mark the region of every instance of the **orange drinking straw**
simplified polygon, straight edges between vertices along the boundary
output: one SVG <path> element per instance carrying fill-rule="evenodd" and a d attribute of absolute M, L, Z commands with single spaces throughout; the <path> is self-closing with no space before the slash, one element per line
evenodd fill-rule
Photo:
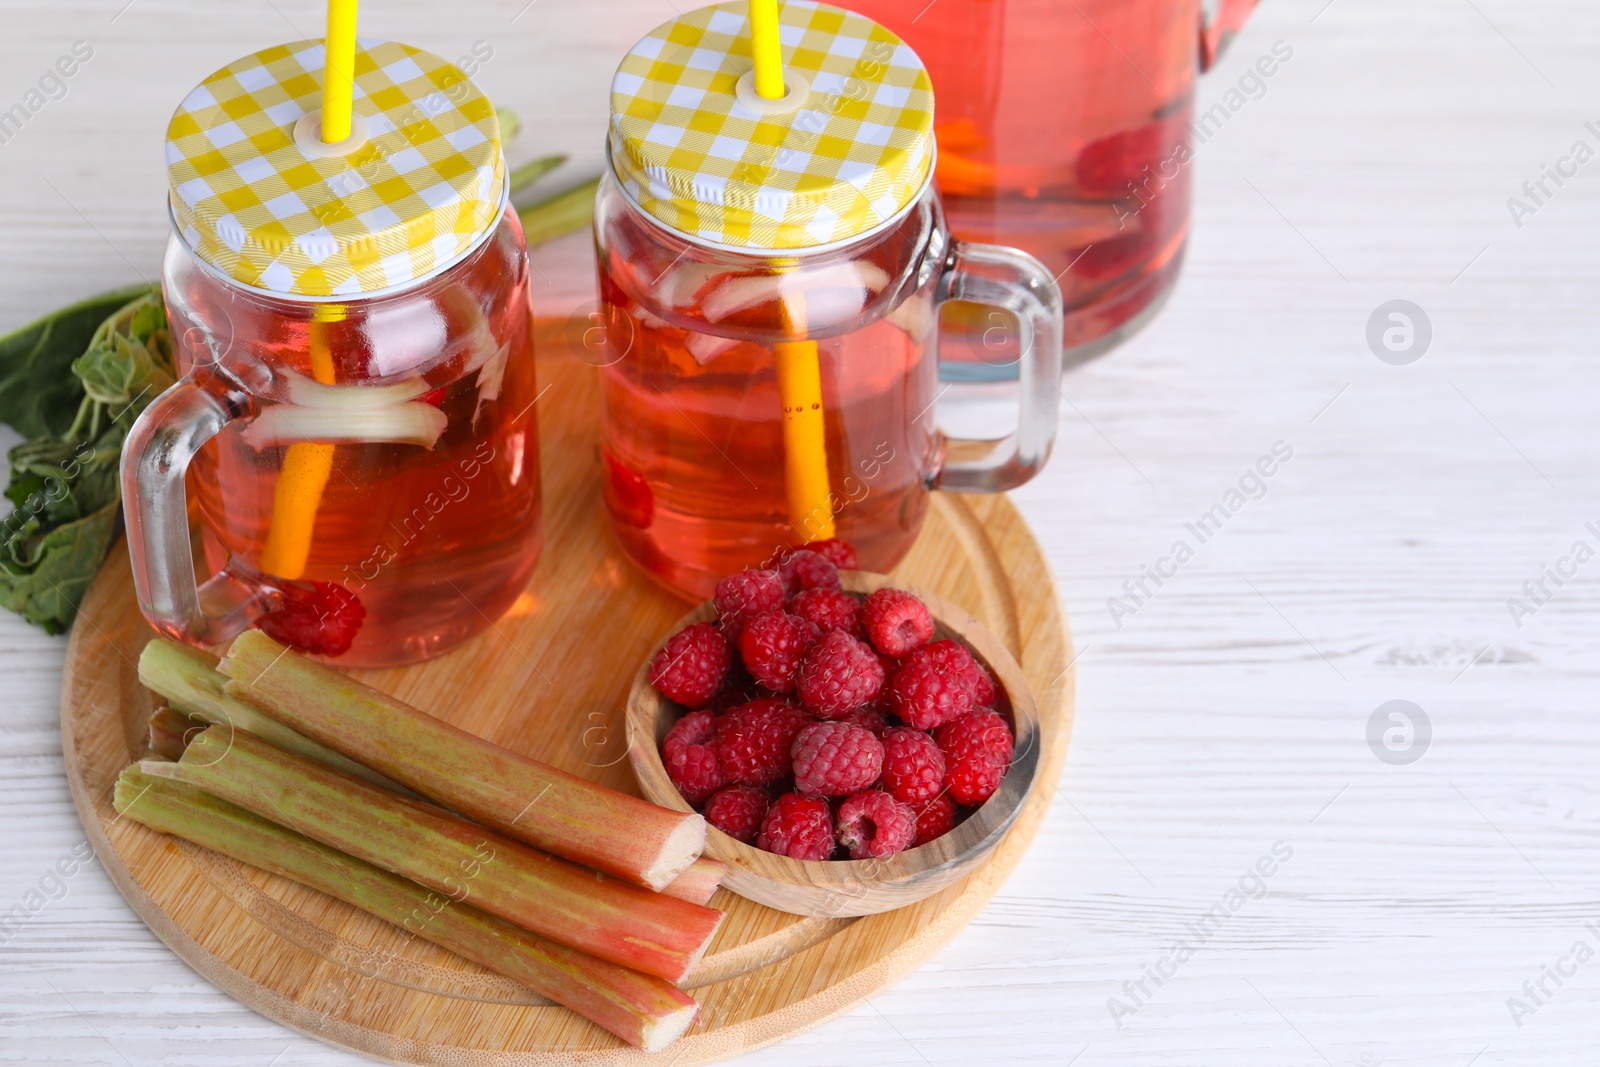
<path fill-rule="evenodd" d="M 261 558 L 261 570 L 293 581 L 303 576 L 309 556 L 317 509 L 333 466 L 335 447 L 332 443 L 303 442 L 289 445 L 275 490 L 272 520 Z M 326 145 L 348 140 L 352 132 L 357 0 L 328 0 L 325 39 L 325 65 L 322 99 L 321 141 Z M 343 318 L 343 307 L 331 304 L 316 304 L 307 337 L 313 379 L 326 386 L 335 383 L 328 325 Z"/>
<path fill-rule="evenodd" d="M 807 542 L 832 538 L 836 534 L 827 462 L 819 354 L 815 341 L 795 341 L 775 343 L 775 366 L 783 414 L 786 495 L 791 525 Z M 748 0 L 755 90 L 762 99 L 778 99 L 785 95 L 776 0 Z M 793 293 L 781 303 L 785 331 L 791 335 L 803 335 L 807 329 L 803 299 Z"/>
<path fill-rule="evenodd" d="M 260 565 L 264 572 L 292 580 L 302 577 L 308 560 L 316 515 L 322 494 L 331 473 L 336 446 L 331 443 L 299 442 L 288 446 L 281 472 L 275 487 L 272 518 Z M 327 324 L 340 320 L 344 311 L 338 305 L 315 305 L 308 338 L 312 375 L 320 384 L 333 385 L 334 371 Z"/>
<path fill-rule="evenodd" d="M 819 357 L 816 342 L 780 342 L 774 346 L 777 378 L 783 410 L 786 491 L 791 523 L 807 542 L 833 538 L 836 532 L 827 463 Z M 805 326 L 802 299 L 797 295 L 790 298 L 797 307 L 784 303 L 784 319 L 788 333 L 804 333 Z"/>

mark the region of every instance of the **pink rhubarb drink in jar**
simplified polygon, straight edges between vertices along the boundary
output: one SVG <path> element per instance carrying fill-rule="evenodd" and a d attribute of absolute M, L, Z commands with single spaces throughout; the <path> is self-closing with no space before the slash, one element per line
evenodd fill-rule
<path fill-rule="evenodd" d="M 406 45 L 367 41 L 357 50 L 354 133 L 339 146 L 315 138 L 323 42 L 309 41 L 263 50 L 213 74 L 183 102 L 171 122 L 167 147 L 174 228 L 164 262 L 164 295 L 183 379 L 142 414 L 123 456 L 129 541 L 141 608 L 157 630 L 196 644 L 215 644 L 254 624 L 298 647 L 352 666 L 392 665 L 433 656 L 487 628 L 522 593 L 541 549 L 540 477 L 524 239 L 515 214 L 505 203 L 505 171 L 494 107 L 455 66 Z M 197 586 L 187 518 L 191 501 L 210 578 Z"/>
<path fill-rule="evenodd" d="M 650 33 L 624 59 L 613 82 L 609 172 L 601 181 L 595 223 L 602 305 L 600 329 L 590 332 L 603 385 L 602 472 L 611 524 L 624 551 L 652 577 L 691 600 L 707 597 L 720 577 L 812 541 L 836 537 L 854 545 L 862 568 L 886 572 L 908 552 L 926 516 L 930 490 L 1000 491 L 1028 480 L 1049 456 L 1058 399 L 1059 295 L 1046 270 L 1022 252 L 952 241 L 931 183 L 933 102 L 925 71 L 913 50 L 871 20 L 827 5 L 793 2 L 779 6 L 785 96 L 765 99 L 753 90 L 749 24 L 742 4 L 727 3 L 690 12 Z M 951 298 L 991 304 L 1018 314 L 1026 324 L 1019 423 L 992 441 L 948 440 L 936 429 L 938 306 Z"/>

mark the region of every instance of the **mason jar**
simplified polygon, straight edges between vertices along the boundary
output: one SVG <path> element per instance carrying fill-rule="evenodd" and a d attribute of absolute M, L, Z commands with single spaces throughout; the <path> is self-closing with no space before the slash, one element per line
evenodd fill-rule
<path fill-rule="evenodd" d="M 129 546 L 141 609 L 157 630 L 197 645 L 217 644 L 253 624 L 306 651 L 357 667 L 397 664 L 431 657 L 489 627 L 524 592 L 541 548 L 540 474 L 524 236 L 506 197 L 506 175 L 493 108 L 456 67 L 418 50 L 385 41 L 361 44 L 356 105 L 364 144 L 330 153 L 315 140 L 316 90 L 321 42 L 302 42 L 250 55 L 211 76 L 177 109 L 167 139 L 173 228 L 163 264 L 163 292 L 182 379 L 144 412 L 127 441 L 123 469 Z M 197 584 L 190 535 L 191 507 L 209 578 Z"/>
<path fill-rule="evenodd" d="M 1019 250 L 952 240 L 932 184 L 932 96 L 918 57 L 884 27 L 841 9 L 805 3 L 780 7 L 785 41 L 806 40 L 807 47 L 785 49 L 786 99 L 764 102 L 752 90 L 745 5 L 728 3 L 690 12 L 653 31 L 626 56 L 613 83 L 609 167 L 598 192 L 595 224 L 601 297 L 602 463 L 608 517 L 624 552 L 653 578 L 689 599 L 707 598 L 720 577 L 809 542 L 836 537 L 852 544 L 863 569 L 886 572 L 908 552 L 924 522 L 931 491 L 998 492 L 1023 484 L 1043 467 L 1058 423 L 1061 312 L 1060 293 L 1044 266 Z M 1024 328 L 1010 358 L 1021 381 L 1017 420 L 985 440 L 946 437 L 937 429 L 939 306 L 954 299 L 1014 312 Z"/>

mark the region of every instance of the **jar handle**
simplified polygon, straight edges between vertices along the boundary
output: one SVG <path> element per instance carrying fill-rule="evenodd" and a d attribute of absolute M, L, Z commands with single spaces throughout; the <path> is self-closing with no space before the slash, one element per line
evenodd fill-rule
<path fill-rule="evenodd" d="M 937 303 L 958 300 L 985 305 L 1013 313 L 1020 322 L 1019 415 L 1016 430 L 1000 439 L 946 438 L 943 464 L 935 479 L 935 488 L 959 492 L 1001 492 L 1020 486 L 1038 473 L 1050 455 L 1058 424 L 1063 324 L 1062 297 L 1057 284 L 1041 262 L 1019 249 L 953 241 L 937 291 Z"/>
<path fill-rule="evenodd" d="M 246 417 L 252 407 L 247 394 L 213 370 L 188 374 L 149 405 L 134 424 L 124 445 L 121 468 L 126 533 L 138 603 L 145 617 L 163 634 L 194 645 L 213 645 L 234 637 L 273 606 L 271 592 L 226 568 L 202 585 L 197 585 L 190 537 L 185 484 L 188 465 L 204 444 L 235 419 Z"/>

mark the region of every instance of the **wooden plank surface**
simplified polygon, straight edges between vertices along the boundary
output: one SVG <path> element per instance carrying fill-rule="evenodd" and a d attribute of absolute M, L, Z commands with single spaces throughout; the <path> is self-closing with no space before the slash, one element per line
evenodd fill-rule
<path fill-rule="evenodd" d="M 1079 640 L 1079 712 L 1063 793 L 1014 877 L 971 926 L 922 969 L 850 1015 L 737 1062 L 773 1067 L 844 1064 L 1259 1065 L 1575 1065 L 1593 1062 L 1600 972 L 1589 962 L 1516 1025 L 1507 1006 L 1600 917 L 1595 692 L 1600 611 L 1591 564 L 1518 629 L 1505 602 L 1565 553 L 1595 517 L 1596 292 L 1600 173 L 1593 162 L 1517 229 L 1505 202 L 1600 121 L 1600 13 L 1579 0 L 1267 0 L 1199 92 L 1209 107 L 1279 38 L 1296 54 L 1198 155 L 1196 228 L 1182 282 L 1157 322 L 1114 355 L 1068 375 L 1060 447 L 1049 471 L 1015 498 L 1048 551 Z M 267 40 L 317 32 L 313 2 L 146 0 L 85 3 L 10 0 L 0 35 L 0 95 L 8 107 L 74 39 L 94 40 L 97 58 L 0 155 L 0 324 L 156 269 L 166 224 L 161 214 L 160 131 L 174 101 L 214 66 Z M 0 1056 L 14 1063 L 322 1066 L 362 1062 L 265 1021 L 200 980 L 149 933 L 91 863 L 0 949 Z M 520 3 L 368 2 L 367 26 L 454 56 L 482 37 L 499 49 L 480 80 L 531 119 L 518 153 L 557 145 L 596 160 L 606 72 L 623 46 L 673 10 L 660 0 L 538 0 L 513 24 Z M 8 855 L 0 870 L 0 908 L 17 903 L 83 838 L 65 787 L 55 720 L 63 642 L 1 617 L 0 804 Z M 1105 606 L 1279 439 L 1296 455 L 1147 605 L 1116 627 Z M 1186 963 L 1118 1027 L 1108 1008 L 1281 839 L 1294 854 Z M 1423 305 L 1436 328 L 1429 355 L 1409 368 L 1380 364 L 1362 339 L 1372 310 L 1397 297 Z M 1396 697 L 1424 706 L 1435 728 L 1429 754 L 1409 767 L 1380 763 L 1364 740 L 1373 709 Z M 581 239 L 539 254 L 546 304 L 561 313 L 587 300 Z"/>

